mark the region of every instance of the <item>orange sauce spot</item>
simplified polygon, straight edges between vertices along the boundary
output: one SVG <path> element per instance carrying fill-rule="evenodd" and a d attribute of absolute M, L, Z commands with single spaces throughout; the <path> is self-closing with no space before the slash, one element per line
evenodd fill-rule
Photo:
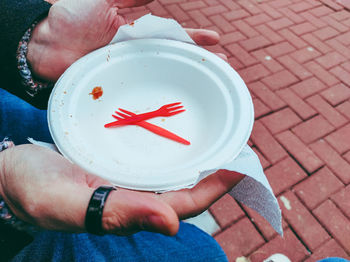
<path fill-rule="evenodd" d="M 94 100 L 96 100 L 100 98 L 103 94 L 103 92 L 102 87 L 98 86 L 94 88 L 91 93 L 88 94 L 91 95 L 92 95 Z"/>
<path fill-rule="evenodd" d="M 136 23 L 132 22 L 128 24 L 131 26 L 135 26 L 133 25 Z"/>

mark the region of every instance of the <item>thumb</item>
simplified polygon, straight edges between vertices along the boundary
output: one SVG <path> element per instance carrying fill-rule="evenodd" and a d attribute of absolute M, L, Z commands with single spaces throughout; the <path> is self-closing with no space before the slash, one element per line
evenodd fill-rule
<path fill-rule="evenodd" d="M 177 233 L 179 226 L 179 222 L 178 217 L 174 210 L 167 204 L 159 200 L 152 197 L 151 193 L 131 191 L 123 189 L 119 189 L 116 191 L 112 191 L 106 203 L 103 213 L 102 226 L 105 231 L 119 235 L 128 235 L 143 230 L 160 233 L 167 235 L 174 235 Z"/>

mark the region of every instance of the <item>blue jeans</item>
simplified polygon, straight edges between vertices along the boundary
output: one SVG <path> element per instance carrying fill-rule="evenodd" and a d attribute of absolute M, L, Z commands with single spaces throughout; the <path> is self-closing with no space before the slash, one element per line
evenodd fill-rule
<path fill-rule="evenodd" d="M 107 261 L 125 261 L 136 262 L 140 261 L 144 262 L 151 261 L 184 261 L 188 262 L 197 261 L 205 262 L 220 261 L 228 261 L 223 251 L 216 241 L 209 235 L 192 225 L 181 222 L 179 231 L 177 235 L 173 237 L 168 237 L 160 234 L 147 232 L 141 232 L 130 236 L 124 237 L 112 235 L 98 236 L 87 234 L 74 234 L 50 231 L 45 231 L 35 234 L 33 242 L 20 251 L 20 252 L 12 261 Z M 46 142 L 52 142 L 48 129 L 45 110 L 39 110 L 5 91 L 0 88 L 0 138 L 7 136 L 17 144 L 28 143 L 26 138 L 29 137 Z"/>

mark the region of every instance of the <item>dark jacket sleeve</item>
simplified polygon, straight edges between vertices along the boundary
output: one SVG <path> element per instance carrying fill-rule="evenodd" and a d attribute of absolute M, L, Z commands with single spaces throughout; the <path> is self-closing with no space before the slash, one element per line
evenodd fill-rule
<path fill-rule="evenodd" d="M 47 108 L 47 101 L 50 91 L 48 90 L 33 98 L 26 94 L 21 82 L 19 71 L 17 68 L 16 53 L 19 42 L 27 29 L 31 26 L 33 22 L 46 16 L 51 5 L 43 0 L 0 0 L 0 87 L 36 106 L 40 108 Z"/>

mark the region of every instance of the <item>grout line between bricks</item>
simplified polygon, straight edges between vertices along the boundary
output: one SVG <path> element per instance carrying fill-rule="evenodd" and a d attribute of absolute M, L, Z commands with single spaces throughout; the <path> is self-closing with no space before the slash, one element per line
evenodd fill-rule
<path fill-rule="evenodd" d="M 265 237 L 262 232 L 254 222 L 254 220 L 252 220 L 252 219 L 249 215 L 247 211 L 242 207 L 244 205 L 237 201 L 236 201 L 237 203 L 240 207 L 244 213 L 245 215 L 249 220 L 257 231 L 262 237 L 264 239 L 265 243 L 264 243 L 253 251 L 252 252 L 256 251 L 257 250 L 264 245 L 269 242 L 269 240 L 265 238 Z"/>

